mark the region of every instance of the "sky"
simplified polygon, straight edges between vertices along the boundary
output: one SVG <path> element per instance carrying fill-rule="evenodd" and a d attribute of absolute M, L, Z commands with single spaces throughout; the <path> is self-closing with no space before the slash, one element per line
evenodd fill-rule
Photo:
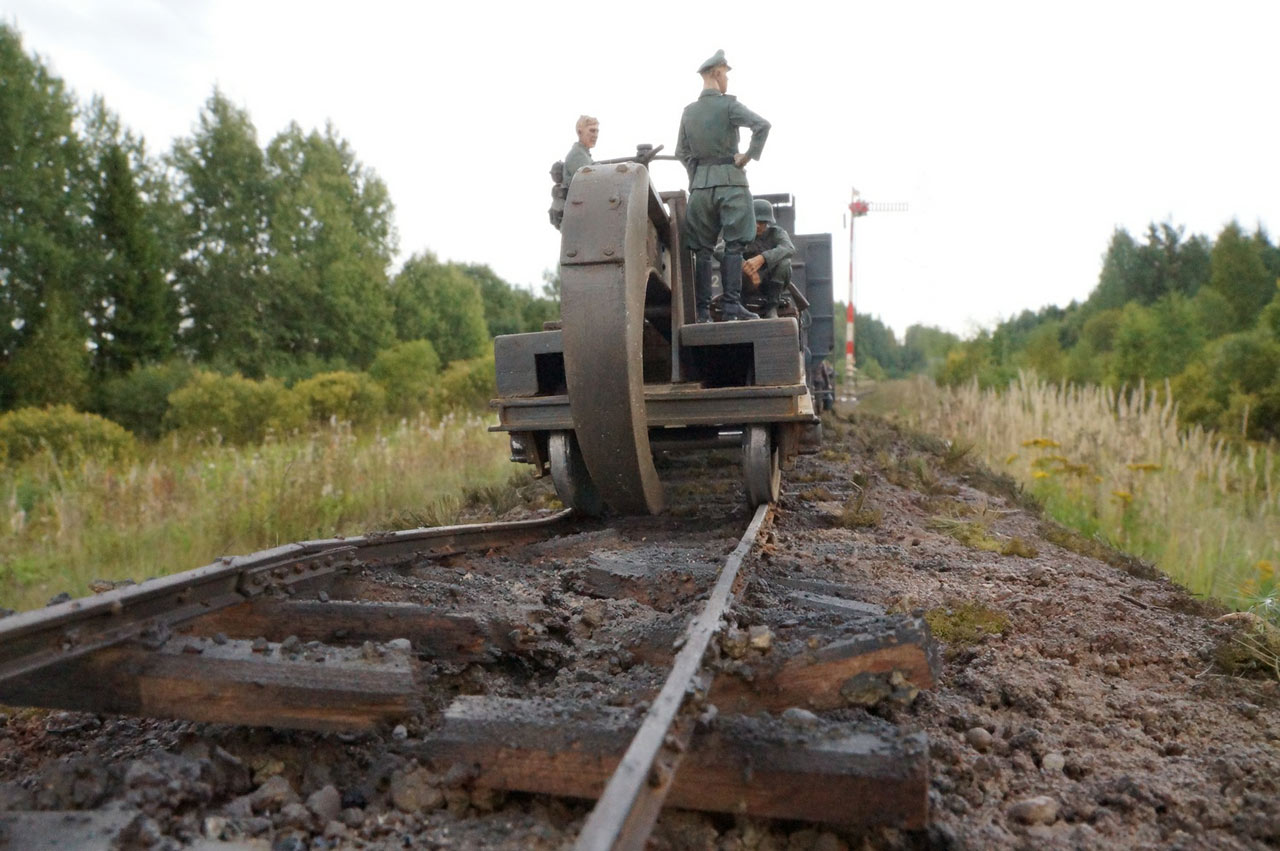
<path fill-rule="evenodd" d="M 674 148 L 680 112 L 702 89 L 696 68 L 720 47 L 730 62 L 729 92 L 773 124 L 762 157 L 747 168 L 752 190 L 794 194 L 799 232 L 833 234 L 837 299 L 849 292 L 849 227 L 846 209 L 855 187 L 870 202 L 907 202 L 907 212 L 873 212 L 855 223 L 854 303 L 901 333 L 916 322 L 967 335 L 1025 310 L 1083 299 L 1096 284 L 1103 254 L 1117 226 L 1139 238 L 1150 222 L 1169 221 L 1213 238 L 1231 219 L 1280 239 L 1280 65 L 1275 46 L 1280 6 L 1275 0 L 1048 2 L 782 2 L 597 4 L 545 2 L 447 4 L 265 0 L 0 0 L 0 15 L 84 102 L 96 91 L 155 154 L 190 134 L 215 86 L 251 115 L 263 147 L 293 120 L 307 130 L 331 123 L 392 193 L 402 261 L 428 249 L 443 259 L 488 264 L 507 281 L 537 289 L 558 258 L 559 234 L 547 222 L 551 163 L 568 153 L 579 113 L 600 117 L 599 159 L 627 155 L 641 142 Z M 652 175 L 660 190 L 684 188 L 688 180 L 678 163 L 657 163 Z"/>

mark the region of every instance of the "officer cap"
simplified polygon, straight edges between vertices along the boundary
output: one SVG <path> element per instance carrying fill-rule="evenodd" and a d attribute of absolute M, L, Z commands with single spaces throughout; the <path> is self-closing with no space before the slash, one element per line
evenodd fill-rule
<path fill-rule="evenodd" d="M 775 217 L 772 204 L 768 200 L 762 199 L 755 199 L 753 203 L 755 218 L 757 222 L 777 223 Z"/>
<path fill-rule="evenodd" d="M 723 49 L 718 49 L 715 54 L 701 64 L 698 69 L 698 73 L 704 73 L 719 65 L 725 65 L 727 70 L 732 70 L 725 57 Z"/>

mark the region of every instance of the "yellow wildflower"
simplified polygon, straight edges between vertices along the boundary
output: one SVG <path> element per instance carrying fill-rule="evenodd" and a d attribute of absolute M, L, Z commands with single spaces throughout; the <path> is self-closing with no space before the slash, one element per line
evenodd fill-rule
<path fill-rule="evenodd" d="M 1006 465 L 1011 464 L 1019 457 L 1017 453 L 1013 453 L 1008 456 L 1005 460 Z"/>
<path fill-rule="evenodd" d="M 1156 472 L 1162 470 L 1162 465 L 1148 462 L 1135 462 L 1126 465 L 1129 470 L 1140 472 Z"/>
<path fill-rule="evenodd" d="M 1112 493 L 1113 497 L 1122 502 L 1127 503 L 1132 501 L 1133 497 L 1131 492 L 1120 490 L 1113 490 Z"/>
<path fill-rule="evenodd" d="M 1052 473 L 1042 470 L 1035 470 L 1033 473 L 1033 479 L 1041 479 L 1050 477 Z"/>
<path fill-rule="evenodd" d="M 1030 440 L 1023 441 L 1021 445 L 1025 447 L 1046 448 L 1056 448 L 1061 445 L 1057 442 L 1048 438 L 1038 437 Z"/>

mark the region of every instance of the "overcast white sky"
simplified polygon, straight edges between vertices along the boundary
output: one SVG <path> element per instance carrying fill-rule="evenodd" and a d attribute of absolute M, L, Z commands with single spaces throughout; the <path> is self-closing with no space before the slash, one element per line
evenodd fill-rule
<path fill-rule="evenodd" d="M 422 3 L 259 0 L 0 0 L 0 12 L 83 100 L 98 91 L 154 152 L 168 150 L 173 138 L 188 135 L 215 84 L 249 111 L 264 145 L 292 119 L 309 129 L 331 119 L 362 160 L 385 180 L 395 203 L 402 258 L 428 248 L 446 259 L 488 263 L 508 281 L 537 287 L 557 256 L 559 234 L 548 225 L 549 165 L 568 151 L 579 113 L 601 118 L 600 158 L 624 155 L 642 141 L 674 148 L 679 112 L 701 89 L 695 67 L 719 47 L 733 64 L 729 91 L 774 124 L 763 156 L 748 168 L 753 191 L 794 193 L 801 232 L 834 232 L 837 296 L 846 292 L 848 230 L 843 216 L 853 186 L 870 201 L 907 201 L 910 212 L 873 214 L 857 222 L 856 280 L 858 309 L 878 315 L 899 333 L 917 321 L 965 334 L 1025 309 L 1083 298 L 1096 283 L 1102 254 L 1116 225 L 1139 237 L 1149 221 L 1168 219 L 1213 237 L 1231 219 L 1280 231 L 1279 2 L 1123 2 L 780 2 L 595 4 L 538 2 Z M 654 166 L 662 190 L 685 186 L 680 166 Z"/>

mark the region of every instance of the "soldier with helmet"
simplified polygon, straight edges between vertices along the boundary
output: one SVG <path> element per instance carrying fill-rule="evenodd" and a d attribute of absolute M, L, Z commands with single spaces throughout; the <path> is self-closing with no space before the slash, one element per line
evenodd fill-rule
<path fill-rule="evenodd" d="M 786 230 L 777 225 L 772 204 L 764 199 L 756 199 L 753 203 L 756 225 L 756 238 L 745 248 L 742 267 L 744 276 L 752 283 L 761 287 L 764 304 L 764 315 L 769 318 L 776 318 L 782 294 L 792 279 L 792 268 L 791 259 L 797 251 Z"/>
<path fill-rule="evenodd" d="M 755 319 L 759 317 L 742 306 L 742 252 L 755 234 L 752 200 L 744 167 L 750 159 L 759 159 L 771 124 L 727 94 L 729 66 L 721 49 L 699 66 L 704 88 L 697 100 L 686 107 L 681 118 L 675 156 L 685 164 L 690 178 L 690 192 L 684 236 L 689 247 L 695 254 L 695 297 L 698 322 L 710 321 L 710 312 L 713 250 L 721 233 L 725 241 L 725 256 L 721 268 L 723 295 L 722 312 L 726 319 Z M 751 142 L 745 153 L 738 152 L 739 130 L 744 127 L 752 132 Z"/>

